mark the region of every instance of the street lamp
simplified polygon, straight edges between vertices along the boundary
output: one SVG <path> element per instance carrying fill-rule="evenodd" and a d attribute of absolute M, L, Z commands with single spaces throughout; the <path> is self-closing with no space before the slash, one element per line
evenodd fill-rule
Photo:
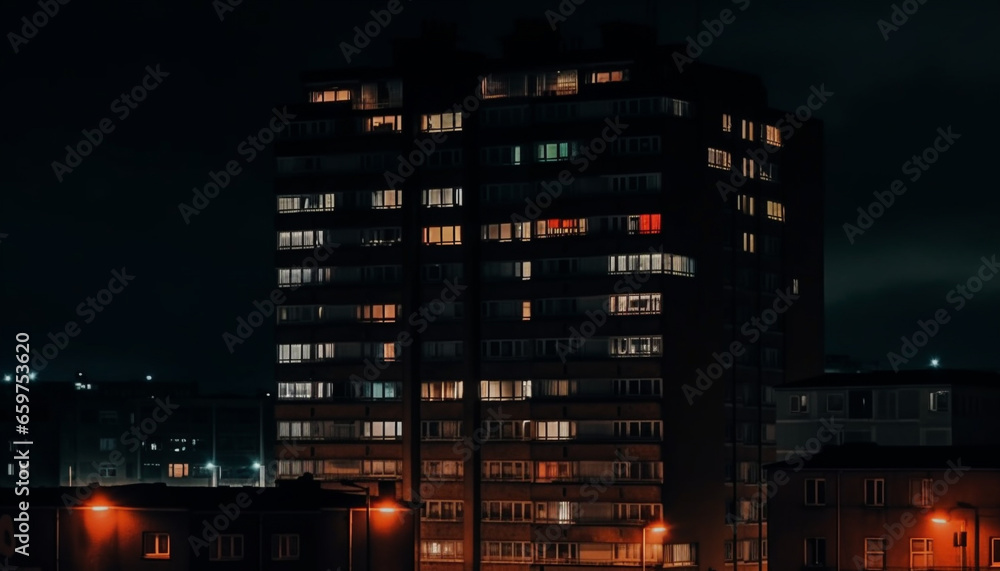
<path fill-rule="evenodd" d="M 660 523 L 655 524 L 643 527 L 642 532 L 641 559 L 641 567 L 642 571 L 646 571 L 646 537 L 647 531 L 659 534 L 667 531 L 667 527 Z"/>
<path fill-rule="evenodd" d="M 952 511 L 961 509 L 972 510 L 974 514 L 974 567 L 978 571 L 980 562 L 979 557 L 979 514 L 978 507 L 964 502 L 958 502 L 956 505 L 948 509 L 946 513 L 950 516 Z M 961 565 L 963 571 L 967 568 L 967 543 L 966 526 L 967 522 L 964 517 L 961 522 L 960 534 L 962 551 L 961 560 Z M 942 524 L 949 523 L 950 519 L 947 517 L 934 517 L 931 521 L 935 523 Z"/>
<path fill-rule="evenodd" d="M 205 467 L 212 470 L 212 480 L 213 482 L 212 487 L 218 487 L 221 479 L 221 466 L 216 465 L 210 461 Z"/>

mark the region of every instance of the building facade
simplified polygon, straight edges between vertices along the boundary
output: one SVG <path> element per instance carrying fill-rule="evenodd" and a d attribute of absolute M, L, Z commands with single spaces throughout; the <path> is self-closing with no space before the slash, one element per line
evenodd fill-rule
<path fill-rule="evenodd" d="M 432 28 L 423 39 L 398 44 L 393 67 L 307 74 L 301 104 L 288 107 L 296 117 L 277 142 L 277 278 L 282 300 L 277 313 L 277 439 L 303 447 L 300 454 L 279 461 L 279 479 L 310 473 L 331 487 L 340 480 L 396 482 L 397 496 L 422 513 L 413 548 L 421 569 L 566 569 L 649 564 L 704 569 L 732 566 L 763 568 L 764 513 L 748 509 L 764 463 L 774 461 L 774 384 L 822 373 L 822 131 L 814 120 L 790 125 L 785 114 L 769 108 L 762 83 L 753 76 L 695 63 L 679 71 L 672 56 L 680 46 L 660 46 L 645 28 L 607 26 L 601 50 L 564 52 L 543 23 L 543 33 L 525 24 L 507 43 L 504 57 L 493 59 L 456 50 L 455 29 Z"/>
<path fill-rule="evenodd" d="M 1000 567 L 1000 467 L 994 449 L 935 446 L 880 447 L 869 443 L 831 447 L 808 459 L 798 458 L 769 466 L 767 492 L 770 517 L 769 532 L 770 564 L 776 569 L 843 570 L 977 570 Z"/>
<path fill-rule="evenodd" d="M 94 488 L 84 495 L 76 488 L 32 488 L 30 498 L 28 533 L 18 536 L 23 514 L 19 502 L 25 500 L 6 489 L 0 492 L 0 566 L 6 569 L 60 571 L 86 571 L 103 570 L 142 571 L 148 570 L 181 571 L 232 569 L 263 571 L 301 570 L 392 571 L 413 565 L 407 558 L 413 520 L 409 511 L 381 503 L 368 514 L 365 497 L 321 489 L 294 481 L 298 485 L 275 488 L 227 487 L 174 487 L 161 484 L 144 484 Z M 371 566 L 365 565 L 371 552 Z"/>
<path fill-rule="evenodd" d="M 777 437 L 779 458 L 784 458 L 835 424 L 836 437 L 823 441 L 831 443 L 867 442 L 887 446 L 976 446 L 993 444 L 1000 426 L 1000 419 L 995 412 L 1000 406 L 1000 375 L 994 372 L 929 369 L 909 371 L 836 374 L 828 373 L 817 377 L 790 382 L 774 389 L 777 396 Z"/>
<path fill-rule="evenodd" d="M 273 485 L 276 464 L 272 460 L 274 436 L 273 399 L 268 396 L 207 395 L 199 392 L 195 383 L 149 382 L 95 382 L 82 378 L 72 382 L 37 382 L 32 384 L 31 432 L 38 456 L 32 464 L 32 486 L 78 486 L 96 483 L 104 486 L 161 482 L 176 486 L 254 485 Z M 0 425 L 13 435 L 14 413 L 13 409 L 0 411 Z M 13 464 L 9 463 L 2 477 L 2 484 L 12 487 L 17 477 Z M 13 402 L 13 384 L 1 386 Z"/>

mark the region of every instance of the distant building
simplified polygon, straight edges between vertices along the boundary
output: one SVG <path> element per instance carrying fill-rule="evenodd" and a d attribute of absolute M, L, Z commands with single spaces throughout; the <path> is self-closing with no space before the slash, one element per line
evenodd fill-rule
<path fill-rule="evenodd" d="M 82 379 L 75 382 L 35 382 L 30 384 L 31 393 L 30 438 L 35 444 L 31 452 L 31 486 L 55 486 L 84 485 L 95 482 L 105 485 L 162 482 L 177 486 L 242 485 L 273 482 L 276 465 L 270 461 L 274 452 L 273 400 L 266 396 L 202 395 L 194 383 L 132 382 L 94 382 Z M 14 441 L 14 410 L 12 406 L 0 408 L 0 429 Z M 17 477 L 9 457 L 0 479 L 0 485 L 12 486 Z M 13 384 L 0 385 L 4 401 L 13 403 Z"/>
<path fill-rule="evenodd" d="M 891 570 L 976 570 L 1000 567 L 1000 461 L 994 448 L 970 448 L 935 446 L 883 447 L 867 443 L 830 447 L 809 459 L 797 458 L 768 466 L 767 500 L 769 516 L 769 541 L 770 563 L 773 569 L 830 571 Z"/>
<path fill-rule="evenodd" d="M 94 488 L 88 496 L 77 495 L 79 488 L 34 488 L 30 494 L 28 558 L 13 551 L 22 542 L 16 537 L 21 498 L 8 489 L 0 490 L 0 569 L 6 569 L 4 557 L 20 571 L 142 571 L 150 569 L 174 571 L 237 569 L 241 571 L 316 570 L 367 571 L 366 502 L 364 496 L 325 490 L 306 484 L 274 488 L 200 488 L 145 484 Z M 395 571 L 411 567 L 412 514 L 394 505 L 378 504 L 371 511 L 371 571 Z"/>
<path fill-rule="evenodd" d="M 306 73 L 294 119 L 278 136 L 275 149 L 276 278 L 283 302 L 275 314 L 278 440 L 308 447 L 308 452 L 279 462 L 279 479 L 311 472 L 320 480 L 396 481 L 400 497 L 425 510 L 416 547 L 424 569 L 640 565 L 644 553 L 649 564 L 724 569 L 724 546 L 746 539 L 761 547 L 766 527 L 762 514 L 736 511 L 756 488 L 762 464 L 774 460 L 774 410 L 770 387 L 823 371 L 823 129 L 804 104 L 795 114 L 771 108 L 760 77 L 696 62 L 676 66 L 685 46 L 657 44 L 654 29 L 607 24 L 600 50 L 560 51 L 560 39 L 545 22 L 518 27 L 498 60 L 458 50 L 458 28 L 429 29 L 423 39 L 398 43 L 393 67 Z M 803 86 L 801 103 L 818 104 L 821 86 Z M 740 559 L 735 566 L 762 568 L 762 548 L 756 560 Z"/>
<path fill-rule="evenodd" d="M 784 384 L 775 388 L 777 407 L 777 437 L 778 457 L 783 458 L 797 447 L 804 447 L 812 440 L 814 454 L 817 441 L 823 444 L 866 442 L 887 446 L 963 446 L 996 444 L 1000 427 L 1000 374 L 991 372 L 928 369 L 896 372 L 886 371 L 855 374 L 829 374 Z"/>
<path fill-rule="evenodd" d="M 826 356 L 824 373 L 858 373 L 875 371 L 879 370 L 879 365 L 877 361 L 870 361 L 866 362 L 858 361 L 847 355 L 828 355 Z"/>

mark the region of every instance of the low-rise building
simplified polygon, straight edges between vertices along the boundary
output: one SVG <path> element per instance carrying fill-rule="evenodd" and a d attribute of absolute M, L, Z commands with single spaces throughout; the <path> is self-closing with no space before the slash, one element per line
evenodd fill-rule
<path fill-rule="evenodd" d="M 413 513 L 398 505 L 373 498 L 368 527 L 365 496 L 321 489 L 310 482 L 294 482 L 275 488 L 228 487 L 169 487 L 163 484 L 140 484 L 91 488 L 35 488 L 28 497 L 16 496 L 13 490 L 0 489 L 0 569 L 16 568 L 20 571 L 108 571 L 234 569 L 242 571 L 310 569 L 388 571 L 412 568 Z M 30 501 L 25 517 L 19 502 Z M 370 552 L 372 566 L 365 566 Z M 371 543 L 365 530 L 371 529 Z"/>
<path fill-rule="evenodd" d="M 981 446 L 993 443 L 1000 428 L 1000 374 L 995 372 L 928 369 L 902 372 L 832 373 L 783 384 L 775 388 L 777 457 L 782 460 L 799 448 L 805 448 L 833 427 L 836 438 L 822 441 L 829 444 L 867 442 L 885 446 Z"/>
<path fill-rule="evenodd" d="M 1000 461 L 995 448 L 926 446 L 884 447 L 867 443 L 828 447 L 812 457 L 800 456 L 768 466 L 768 479 L 758 498 L 766 501 L 769 513 L 768 534 L 770 568 L 788 571 L 801 569 L 850 571 L 865 570 L 975 570 L 1000 567 Z"/>

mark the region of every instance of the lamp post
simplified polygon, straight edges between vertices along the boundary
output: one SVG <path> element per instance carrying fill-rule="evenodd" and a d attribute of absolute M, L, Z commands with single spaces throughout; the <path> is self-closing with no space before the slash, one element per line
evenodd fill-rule
<path fill-rule="evenodd" d="M 666 532 L 667 530 L 666 526 L 662 524 L 655 524 L 651 526 L 644 525 L 642 532 L 641 559 L 641 567 L 642 571 L 646 571 L 646 538 L 647 530 L 657 534 Z"/>
<path fill-rule="evenodd" d="M 933 522 L 941 524 L 949 523 L 951 511 L 964 509 L 973 511 L 974 517 L 974 570 L 979 571 L 980 562 L 979 549 L 979 514 L 978 507 L 964 502 L 958 502 L 956 505 L 948 509 L 946 513 L 949 514 L 949 518 L 944 518 L 938 517 L 932 518 Z M 960 531 L 962 540 L 961 568 L 965 571 L 967 567 L 967 535 L 966 530 L 967 522 L 964 517 L 961 522 L 961 526 Z"/>
<path fill-rule="evenodd" d="M 251 466 L 259 471 L 258 480 L 258 487 L 262 488 L 266 487 L 266 483 L 264 466 L 258 462 L 256 462 Z"/>
<path fill-rule="evenodd" d="M 352 481 L 344 481 L 339 482 L 343 485 L 364 491 L 366 500 L 365 511 L 366 535 L 366 571 L 371 571 L 371 493 L 368 487 L 358 485 Z M 349 553 L 353 553 L 353 545 L 349 545 Z M 350 526 L 353 526 L 353 516 L 350 516 Z M 354 571 L 352 563 L 350 571 Z"/>
<path fill-rule="evenodd" d="M 218 487 L 221 479 L 221 466 L 216 465 L 212 462 L 210 462 L 205 466 L 212 471 L 212 481 L 213 483 L 211 487 Z"/>

